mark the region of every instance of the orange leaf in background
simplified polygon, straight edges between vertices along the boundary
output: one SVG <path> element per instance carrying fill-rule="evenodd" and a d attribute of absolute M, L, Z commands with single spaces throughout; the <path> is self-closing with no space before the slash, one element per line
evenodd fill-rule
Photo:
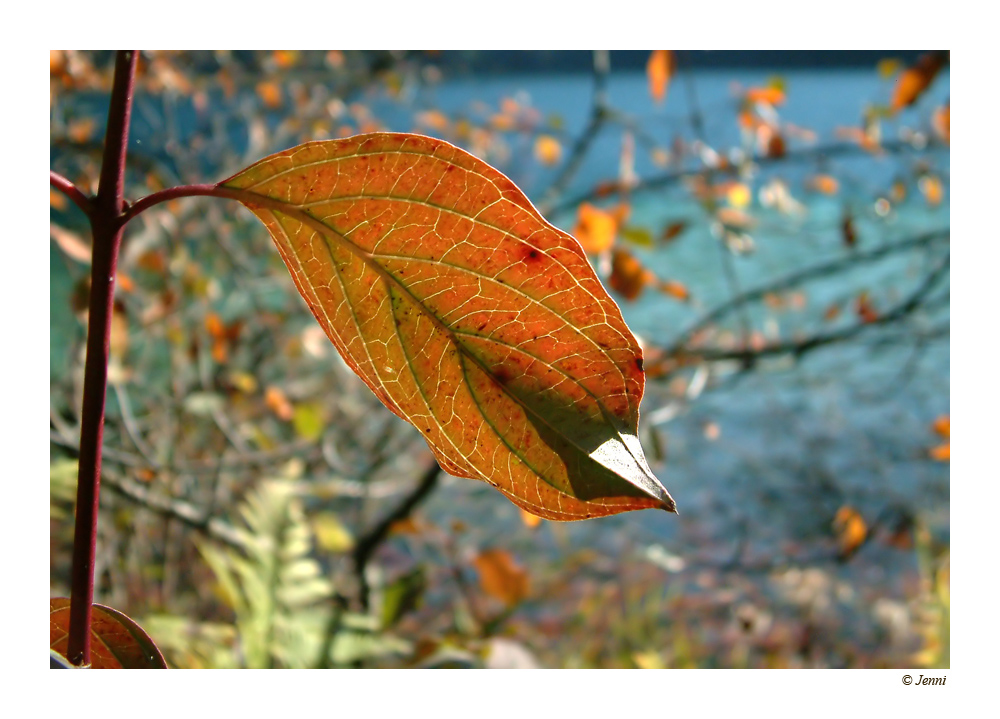
<path fill-rule="evenodd" d="M 915 103 L 931 84 L 936 76 L 948 61 L 948 52 L 935 52 L 926 54 L 920 57 L 915 65 L 904 71 L 899 77 L 895 86 L 891 103 L 891 109 L 896 112 Z"/>
<path fill-rule="evenodd" d="M 934 447 L 929 450 L 928 453 L 931 459 L 941 462 L 950 462 L 950 443 L 946 443 Z"/>
<path fill-rule="evenodd" d="M 520 566 L 507 551 L 492 548 L 481 553 L 474 559 L 473 563 L 479 575 L 481 588 L 487 594 L 503 602 L 509 607 L 514 606 L 527 597 L 530 590 L 530 584 L 527 572 Z"/>
<path fill-rule="evenodd" d="M 837 304 L 832 304 L 827 307 L 823 314 L 823 320 L 828 322 L 834 320 L 839 316 L 841 312 L 841 307 Z"/>
<path fill-rule="evenodd" d="M 627 250 L 620 248 L 615 248 L 612 257 L 612 270 L 609 280 L 611 287 L 629 301 L 633 301 L 639 297 L 646 286 L 658 280 L 653 273 L 645 268 L 639 260 Z"/>
<path fill-rule="evenodd" d="M 855 304 L 855 309 L 857 314 L 863 323 L 873 323 L 878 321 L 879 317 L 878 313 L 875 309 L 867 292 L 863 292 L 858 295 Z"/>
<path fill-rule="evenodd" d="M 674 240 L 687 228 L 687 222 L 679 221 L 670 224 L 665 228 L 660 238 L 665 242 L 669 242 Z"/>
<path fill-rule="evenodd" d="M 950 438 L 950 415 L 942 415 L 936 418 L 932 426 L 933 431 L 939 435 L 946 438 Z"/>
<path fill-rule="evenodd" d="M 276 109 L 281 107 L 282 103 L 282 92 L 280 86 L 274 82 L 260 82 L 256 87 L 257 94 L 261 99 L 265 106 L 271 109 Z"/>
<path fill-rule="evenodd" d="M 265 404 L 278 418 L 284 421 L 291 421 L 294 415 L 294 411 L 292 406 L 284 392 L 279 388 L 275 386 L 270 386 L 266 389 L 265 396 Z"/>
<path fill-rule="evenodd" d="M 542 521 L 541 518 L 522 509 L 521 508 L 520 513 L 523 524 L 529 528 L 533 529 L 539 526 Z"/>
<path fill-rule="evenodd" d="M 562 151 L 562 146 L 556 138 L 548 135 L 539 135 L 535 142 L 534 149 L 534 153 L 539 162 L 545 165 L 552 165 L 558 163 L 561 157 Z"/>
<path fill-rule="evenodd" d="M 70 122 L 67 128 L 67 135 L 72 142 L 81 144 L 85 143 L 91 139 L 97 126 L 96 121 L 92 118 L 83 118 L 85 119 L 75 120 Z"/>
<path fill-rule="evenodd" d="M 686 302 L 690 300 L 690 293 L 687 287 L 679 281 L 662 281 L 658 286 L 661 292 L 682 302 Z"/>
<path fill-rule="evenodd" d="M 64 210 L 67 208 L 68 204 L 66 197 L 62 194 L 50 188 L 50 205 L 58 210 Z"/>
<path fill-rule="evenodd" d="M 418 113 L 415 117 L 416 122 L 421 125 L 439 132 L 445 132 L 449 125 L 449 119 L 444 113 L 438 110 L 430 110 Z"/>
<path fill-rule="evenodd" d="M 918 181 L 918 186 L 928 205 L 934 207 L 940 205 L 943 198 L 944 191 L 942 182 L 939 178 L 933 175 L 925 175 Z"/>
<path fill-rule="evenodd" d="M 654 50 L 648 60 L 646 69 L 650 93 L 656 103 L 661 103 L 665 99 L 669 82 L 675 71 L 675 63 L 673 52 L 668 50 Z"/>
<path fill-rule="evenodd" d="M 226 362 L 228 358 L 228 346 L 237 340 L 242 327 L 242 321 L 238 321 L 226 326 L 217 314 L 211 312 L 206 315 L 205 324 L 207 330 L 212 339 L 212 356 L 215 361 L 221 364 Z"/>
<path fill-rule="evenodd" d="M 287 69 L 292 67 L 298 62 L 300 55 L 299 51 L 280 50 L 282 51 L 274 51 L 273 56 L 276 66 L 282 69 Z"/>
<path fill-rule="evenodd" d="M 774 106 L 778 106 L 784 103 L 786 95 L 783 88 L 775 85 L 764 87 L 752 87 L 747 90 L 745 96 L 745 100 L 750 103 L 762 103 Z"/>
<path fill-rule="evenodd" d="M 950 144 L 950 102 L 936 109 L 933 114 L 931 120 L 932 128 L 939 138 L 947 144 Z"/>
<path fill-rule="evenodd" d="M 309 143 L 266 158 L 217 186 L 219 193 L 242 202 L 265 224 L 304 299 L 342 357 L 389 409 L 419 429 L 443 469 L 454 476 L 485 480 L 522 508 L 544 518 L 569 521 L 646 508 L 674 509 L 674 502 L 649 469 L 637 437 L 638 411 L 644 387 L 641 349 L 590 264 L 579 242 L 546 222 L 520 190 L 496 169 L 447 142 L 417 135 L 380 133 Z"/>
<path fill-rule="evenodd" d="M 91 669 L 118 669 L 122 668 L 143 669 L 166 669 L 167 665 L 161 653 L 147 633 L 125 614 L 104 605 L 94 604 L 92 608 L 91 635 Z M 50 603 L 50 647 L 65 657 L 68 651 L 70 600 L 66 598 L 51 598 Z"/>
<path fill-rule="evenodd" d="M 810 177 L 807 181 L 806 184 L 807 189 L 826 195 L 835 195 L 839 190 L 839 182 L 835 177 L 825 174 L 821 174 Z"/>
<path fill-rule="evenodd" d="M 607 250 L 613 245 L 618 227 L 618 218 L 615 213 L 598 208 L 588 203 L 582 203 L 578 209 L 577 223 L 571 233 L 582 245 L 587 254 L 598 254 Z"/>
<path fill-rule="evenodd" d="M 837 537 L 839 548 L 839 558 L 847 559 L 855 554 L 865 541 L 868 534 L 868 528 L 862 516 L 854 508 L 847 506 L 843 506 L 837 512 L 834 519 L 833 527 Z"/>

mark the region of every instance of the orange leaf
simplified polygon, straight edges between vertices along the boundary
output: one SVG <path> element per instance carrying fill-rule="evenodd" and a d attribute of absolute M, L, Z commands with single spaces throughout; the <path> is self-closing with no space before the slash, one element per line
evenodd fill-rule
<path fill-rule="evenodd" d="M 343 358 L 390 410 L 418 427 L 443 469 L 453 475 L 485 480 L 524 509 L 548 519 L 575 520 L 646 508 L 674 509 L 674 503 L 648 467 L 637 438 L 638 408 L 643 391 L 642 352 L 576 240 L 547 223 L 516 186 L 491 166 L 446 142 L 416 135 L 379 133 L 338 140 L 308 143 L 262 160 L 219 185 L 219 193 L 240 200 L 266 225 L 305 300 Z"/>
<path fill-rule="evenodd" d="M 660 291 L 680 301 L 685 302 L 690 301 L 690 293 L 686 286 L 680 282 L 667 280 L 660 283 L 659 286 Z"/>
<path fill-rule="evenodd" d="M 950 443 L 945 443 L 931 448 L 928 452 L 929 455 L 933 460 L 941 462 L 950 462 Z"/>
<path fill-rule="evenodd" d="M 948 54 L 944 52 L 936 52 L 922 55 L 913 67 L 907 69 L 900 76 L 894 89 L 891 105 L 891 109 L 896 112 L 915 103 L 918 98 L 926 91 L 938 73 L 948 61 Z"/>
<path fill-rule="evenodd" d="M 111 608 L 95 603 L 92 607 L 91 636 L 91 668 L 98 669 L 133 668 L 142 669 L 167 668 L 164 658 L 150 637 L 131 618 Z M 68 650 L 70 600 L 66 598 L 51 598 L 50 603 L 50 648 L 67 657 Z"/>
<path fill-rule="evenodd" d="M 931 175 L 925 175 L 918 181 L 918 186 L 928 205 L 933 207 L 939 205 L 943 198 L 943 185 L 941 181 L 938 177 Z"/>
<path fill-rule="evenodd" d="M 932 426 L 934 432 L 945 438 L 950 438 L 950 415 L 940 415 L 934 422 Z"/>
<path fill-rule="evenodd" d="M 851 557 L 862 545 L 867 537 L 868 528 L 862 516 L 854 508 L 847 506 L 843 506 L 837 512 L 834 519 L 833 527 L 838 539 L 839 549 L 839 555 L 843 560 Z"/>
<path fill-rule="evenodd" d="M 673 222 L 666 227 L 663 232 L 661 238 L 665 242 L 670 242 L 677 238 L 687 227 L 687 223 L 682 221 L 677 222 Z"/>
<path fill-rule="evenodd" d="M 282 390 L 275 386 L 269 386 L 265 393 L 265 404 L 278 418 L 284 421 L 289 421 L 293 418 L 294 412 L 293 407 Z"/>
<path fill-rule="evenodd" d="M 835 195 L 839 190 L 839 182 L 835 177 L 825 174 L 819 174 L 808 179 L 806 183 L 807 188 L 816 192 L 827 195 Z"/>
<path fill-rule="evenodd" d="M 855 304 L 856 312 L 862 322 L 867 324 L 876 322 L 879 318 L 879 314 L 875 309 L 867 292 L 862 292 L 857 296 Z"/>
<path fill-rule="evenodd" d="M 572 232 L 573 236 L 580 242 L 586 252 L 590 254 L 598 254 L 607 250 L 613 245 L 618 227 L 618 219 L 614 213 L 600 209 L 588 203 L 582 203 L 578 209 L 577 223 Z"/>
<path fill-rule="evenodd" d="M 950 102 L 936 109 L 933 114 L 931 120 L 933 130 L 944 143 L 950 143 Z"/>
<path fill-rule="evenodd" d="M 545 165 L 553 165 L 559 162 L 562 153 L 562 149 L 561 145 L 557 139 L 551 136 L 545 135 L 540 135 L 536 140 L 534 148 L 535 156 L 539 162 Z"/>
<path fill-rule="evenodd" d="M 745 96 L 746 101 L 750 103 L 762 103 L 774 106 L 782 105 L 785 100 L 785 94 L 784 89 L 776 85 L 772 85 L 765 87 L 754 87 L 747 90 Z"/>
<path fill-rule="evenodd" d="M 481 588 L 487 594 L 503 602 L 509 606 L 514 606 L 527 597 L 530 590 L 530 582 L 526 571 L 520 567 L 509 553 L 503 550 L 491 549 L 483 552 L 476 557 L 473 563 L 479 575 Z"/>
<path fill-rule="evenodd" d="M 259 82 L 256 88 L 256 92 L 261 99 L 265 106 L 271 109 L 276 109 L 281 107 L 282 103 L 282 92 L 280 86 L 274 82 Z"/>
<path fill-rule="evenodd" d="M 650 93 L 655 102 L 660 103 L 665 99 L 669 82 L 675 71 L 675 64 L 673 52 L 668 50 L 654 50 L 648 60 L 646 69 Z"/>
<path fill-rule="evenodd" d="M 609 280 L 612 288 L 623 296 L 626 300 L 633 301 L 639 297 L 646 285 L 656 281 L 655 275 L 644 267 L 638 259 L 625 249 L 615 248 L 612 257 L 612 270 Z"/>

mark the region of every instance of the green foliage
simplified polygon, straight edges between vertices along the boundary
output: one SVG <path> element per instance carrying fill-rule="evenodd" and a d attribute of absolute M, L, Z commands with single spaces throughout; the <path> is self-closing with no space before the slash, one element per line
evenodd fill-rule
<path fill-rule="evenodd" d="M 377 618 L 343 611 L 335 605 L 333 587 L 312 555 L 313 534 L 293 485 L 284 481 L 264 481 L 251 492 L 238 510 L 244 524 L 234 530 L 240 547 L 221 546 L 207 540 L 198 541 L 199 550 L 216 577 L 216 593 L 235 616 L 235 625 L 208 622 L 194 623 L 172 616 L 149 616 L 144 623 L 178 665 L 195 666 L 263 668 L 301 668 L 348 664 L 407 651 L 408 645 L 388 635 L 378 635 L 379 625 Z"/>

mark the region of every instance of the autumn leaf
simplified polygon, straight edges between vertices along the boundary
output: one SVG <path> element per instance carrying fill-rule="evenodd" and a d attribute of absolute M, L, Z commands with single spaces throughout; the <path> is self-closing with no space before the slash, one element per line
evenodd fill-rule
<path fill-rule="evenodd" d="M 615 248 L 612 257 L 612 270 L 609 280 L 611 287 L 628 301 L 634 301 L 639 297 L 646 286 L 656 281 L 655 275 L 644 267 L 640 261 L 631 253 L 621 248 Z"/>
<path fill-rule="evenodd" d="M 916 64 L 901 73 L 894 89 L 891 104 L 892 111 L 897 112 L 914 104 L 921 95 L 925 92 L 939 72 L 944 67 L 948 60 L 948 52 L 935 52 L 923 55 L 919 58 Z"/>
<path fill-rule="evenodd" d="M 936 418 L 932 426 L 934 432 L 939 435 L 946 438 L 950 438 L 950 415 L 942 415 Z"/>
<path fill-rule="evenodd" d="M 481 588 L 487 594 L 503 602 L 509 606 L 514 606 L 528 596 L 530 589 L 529 577 L 526 572 L 507 551 L 496 549 L 482 551 L 475 559 L 473 563 L 479 575 Z"/>
<path fill-rule="evenodd" d="M 91 635 L 91 667 L 97 669 L 108 669 L 125 668 L 144 669 L 167 668 L 164 658 L 150 637 L 131 618 L 111 608 L 95 603 L 92 608 Z M 50 603 L 50 647 L 64 657 L 68 654 L 70 602 L 69 598 L 51 598 Z"/>
<path fill-rule="evenodd" d="M 535 142 L 534 150 L 535 156 L 542 165 L 553 165 L 559 162 L 562 154 L 562 147 L 558 140 L 554 137 L 547 135 L 539 135 Z"/>
<path fill-rule="evenodd" d="M 651 53 L 646 68 L 650 94 L 656 103 L 662 103 L 665 98 L 669 83 L 675 71 L 675 59 L 672 51 L 666 50 L 656 50 Z"/>
<path fill-rule="evenodd" d="M 845 505 L 838 510 L 834 518 L 833 527 L 837 537 L 839 548 L 839 558 L 845 560 L 854 555 L 866 540 L 868 533 L 868 528 L 863 518 L 854 508 Z"/>
<path fill-rule="evenodd" d="M 578 209 L 577 223 L 572 230 L 572 234 L 581 244 L 587 254 L 599 254 L 610 248 L 614 243 L 618 228 L 618 215 L 614 212 L 601 209 L 587 203 L 582 203 Z"/>
<path fill-rule="evenodd" d="M 486 481 L 521 507 L 544 518 L 569 521 L 651 507 L 674 511 L 674 502 L 649 469 L 637 437 L 638 411 L 643 389 L 642 352 L 575 239 L 547 223 L 518 188 L 494 168 L 446 142 L 417 135 L 380 133 L 307 144 L 268 157 L 220 184 L 215 193 L 241 201 L 265 224 L 305 301 L 341 355 L 387 407 L 420 430 L 443 469 L 453 475 Z"/>

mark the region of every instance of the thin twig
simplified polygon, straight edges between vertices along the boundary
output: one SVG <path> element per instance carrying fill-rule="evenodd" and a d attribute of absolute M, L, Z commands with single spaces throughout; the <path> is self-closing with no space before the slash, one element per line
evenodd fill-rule
<path fill-rule="evenodd" d="M 66 178 L 53 171 L 50 171 L 50 186 L 60 191 L 83 211 L 89 219 L 93 211 L 93 207 L 92 200 L 83 193 L 76 185 Z"/>
<path fill-rule="evenodd" d="M 399 505 L 363 536 L 358 541 L 353 552 L 354 571 L 359 585 L 359 603 L 364 610 L 368 610 L 370 589 L 366 576 L 366 566 L 375 552 L 388 536 L 392 525 L 408 517 L 412 512 L 434 489 L 442 472 L 436 461 L 425 472 L 418 483 Z"/>

